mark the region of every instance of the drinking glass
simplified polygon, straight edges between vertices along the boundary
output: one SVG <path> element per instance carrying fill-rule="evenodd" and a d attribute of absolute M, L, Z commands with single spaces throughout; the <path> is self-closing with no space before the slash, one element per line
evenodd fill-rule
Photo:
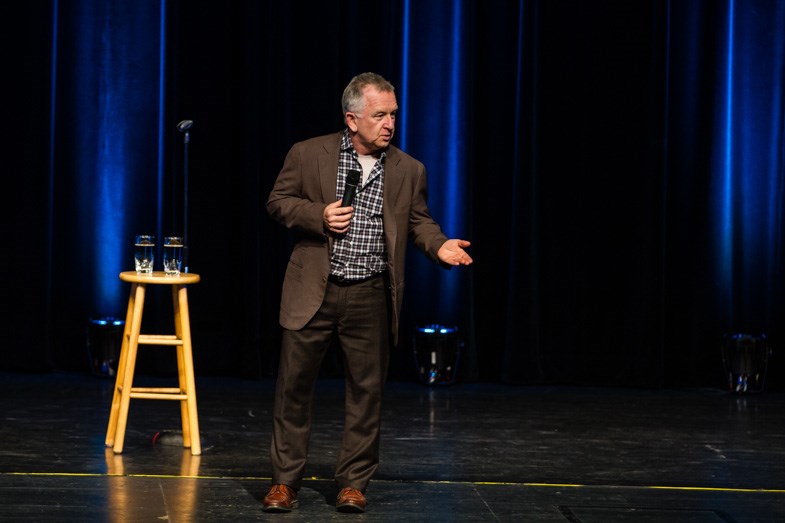
<path fill-rule="evenodd" d="M 134 253 L 135 267 L 138 274 L 152 274 L 153 270 L 155 243 L 155 236 L 147 235 L 137 235 L 135 238 L 135 249 Z"/>
<path fill-rule="evenodd" d="M 165 237 L 163 248 L 163 259 L 164 271 L 167 276 L 179 276 L 181 269 L 183 258 L 183 238 L 181 237 L 169 236 L 171 237 Z"/>

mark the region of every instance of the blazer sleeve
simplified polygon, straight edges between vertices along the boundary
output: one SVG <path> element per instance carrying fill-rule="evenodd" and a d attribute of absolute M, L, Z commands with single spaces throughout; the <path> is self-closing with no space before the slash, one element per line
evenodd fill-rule
<path fill-rule="evenodd" d="M 441 264 L 437 254 L 439 249 L 448 239 L 437 222 L 433 219 L 427 204 L 427 195 L 428 191 L 426 170 L 422 164 L 418 162 L 417 166 L 411 204 L 408 233 L 414 244 L 430 258 Z M 449 265 L 442 264 L 448 269 Z"/>

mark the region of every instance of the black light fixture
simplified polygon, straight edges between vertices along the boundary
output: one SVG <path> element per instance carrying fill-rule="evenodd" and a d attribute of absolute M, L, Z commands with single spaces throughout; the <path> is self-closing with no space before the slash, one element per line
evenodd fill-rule
<path fill-rule="evenodd" d="M 95 376 L 112 378 L 116 376 L 117 368 L 124 330 L 125 321 L 111 317 L 92 318 L 88 320 L 87 329 L 87 347 L 90 369 Z"/>
<path fill-rule="evenodd" d="M 738 333 L 740 334 L 724 334 L 721 349 L 724 372 L 727 378 L 729 390 L 737 394 L 753 393 L 762 392 L 765 384 L 768 362 L 771 352 L 768 340 L 765 334 L 755 335 Z"/>
<path fill-rule="evenodd" d="M 449 385 L 455 382 L 456 378 L 461 345 L 457 327 L 447 327 L 435 324 L 419 327 L 415 331 L 413 343 L 414 355 L 420 382 L 429 385 Z"/>

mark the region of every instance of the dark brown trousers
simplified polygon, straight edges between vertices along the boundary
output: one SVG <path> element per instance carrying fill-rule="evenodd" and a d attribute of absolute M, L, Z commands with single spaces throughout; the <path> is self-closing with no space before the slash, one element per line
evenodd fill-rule
<path fill-rule="evenodd" d="M 272 478 L 274 484 L 282 483 L 299 490 L 305 468 L 311 429 L 314 390 L 323 358 L 331 342 L 336 336 L 342 349 L 345 375 L 345 414 L 342 444 L 335 471 L 335 480 L 339 488 L 350 486 L 364 491 L 378 466 L 382 395 L 388 367 L 390 342 L 388 281 L 385 275 L 359 283 L 339 284 L 328 282 L 324 301 L 320 309 L 306 327 L 298 331 L 284 329 L 275 398 L 271 450 Z"/>

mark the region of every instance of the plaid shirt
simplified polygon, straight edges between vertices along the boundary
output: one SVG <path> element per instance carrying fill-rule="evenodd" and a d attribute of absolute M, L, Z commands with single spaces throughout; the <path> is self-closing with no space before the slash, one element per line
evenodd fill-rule
<path fill-rule="evenodd" d="M 359 187 L 353 202 L 354 211 L 348 232 L 334 239 L 331 257 L 331 274 L 347 280 L 361 280 L 387 270 L 387 257 L 383 226 L 383 201 L 384 161 L 386 153 L 383 153 L 371 171 L 365 184 Z M 347 173 L 351 169 L 362 171 L 356 151 L 352 144 L 347 130 L 343 135 L 337 173 L 336 199 L 342 199 Z"/>

